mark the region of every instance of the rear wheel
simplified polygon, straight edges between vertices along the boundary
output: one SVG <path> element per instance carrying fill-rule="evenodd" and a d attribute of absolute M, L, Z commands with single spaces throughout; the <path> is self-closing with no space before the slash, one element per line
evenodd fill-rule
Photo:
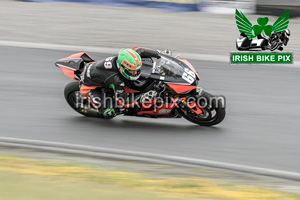
<path fill-rule="evenodd" d="M 79 82 L 71 82 L 65 86 L 64 93 L 65 98 L 68 104 L 77 112 L 85 116 L 90 117 L 99 117 L 98 111 L 91 105 L 89 104 L 87 100 L 83 99 L 80 94 Z"/>
<path fill-rule="evenodd" d="M 184 118 L 193 123 L 203 126 L 211 126 L 216 125 L 223 121 L 225 117 L 226 113 L 225 108 L 225 103 L 220 100 L 212 101 L 211 99 L 217 96 L 214 96 L 206 92 L 204 92 L 199 98 L 201 97 L 206 99 L 208 104 L 203 108 L 201 107 L 202 112 L 201 114 L 197 114 L 190 108 L 182 103 L 179 108 L 178 111 Z"/>

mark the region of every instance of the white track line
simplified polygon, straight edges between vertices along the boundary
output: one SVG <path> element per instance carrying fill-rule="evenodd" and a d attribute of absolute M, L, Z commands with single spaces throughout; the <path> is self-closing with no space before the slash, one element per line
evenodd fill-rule
<path fill-rule="evenodd" d="M 110 54 L 117 54 L 121 48 L 101 47 L 84 46 L 68 45 L 54 44 L 38 43 L 26 42 L 8 41 L 0 40 L 0 46 L 21 47 L 27 48 L 44 49 L 58 50 L 67 51 L 76 51 L 83 52 L 81 51 L 92 52 Z M 198 60 L 213 61 L 220 62 L 224 62 L 229 63 L 229 51 L 227 56 L 220 55 L 218 56 L 210 54 L 199 54 L 183 52 L 173 52 L 174 55 L 182 55 L 180 56 L 187 59 Z M 268 65 L 271 66 L 276 66 L 297 68 L 300 67 L 300 61 L 294 61 L 294 65 Z M 243 65 L 246 66 L 252 66 L 250 65 Z"/>
<path fill-rule="evenodd" d="M 150 162 L 155 163 L 163 163 L 170 162 L 176 165 L 188 165 L 208 167 L 214 168 L 234 171 L 261 175 L 300 181 L 300 173 L 291 172 L 264 168 L 242 165 L 222 162 L 190 158 L 157 154 L 116 149 L 96 147 L 63 143 L 40 141 L 36 140 L 20 139 L 16 138 L 0 137 L 0 146 L 17 147 L 35 149 L 47 151 L 78 154 L 79 155 L 90 156 L 104 158 L 102 157 L 111 158 L 115 158 L 125 160 L 133 160 Z"/>
<path fill-rule="evenodd" d="M 94 52 L 112 54 L 116 54 L 119 52 L 120 48 L 100 47 L 85 46 L 65 45 L 55 44 L 35 43 L 26 42 L 8 41 L 1 41 L 0 39 L 0 45 L 2 46 L 19 47 L 30 48 L 47 49 L 56 50 L 77 51 L 81 51 Z M 201 60 L 214 61 L 225 62 L 229 62 L 229 56 L 220 56 L 216 57 L 215 55 L 203 54 L 184 53 L 174 52 L 173 55 L 181 54 L 184 58 L 188 59 Z"/>
<path fill-rule="evenodd" d="M 53 50 L 74 51 L 82 52 L 83 51 L 88 52 L 92 52 L 110 54 L 117 54 L 121 48 L 101 47 L 84 46 L 68 45 L 53 44 L 39 43 L 24 42 L 12 41 L 4 41 L 0 40 L 0 46 L 21 47 L 26 48 L 47 49 Z M 228 63 L 230 62 L 229 51 L 227 56 L 220 55 L 218 56 L 210 54 L 199 54 L 183 52 L 173 52 L 173 55 L 181 55 L 183 58 L 195 60 L 202 60 L 207 61 L 224 62 Z M 300 61 L 294 61 L 294 65 L 278 65 L 274 64 L 270 65 L 263 65 L 266 66 L 276 66 L 288 68 L 299 68 L 300 66 Z M 242 65 L 245 66 L 252 66 L 254 65 L 245 64 L 247 65 Z M 239 65 L 234 65 L 237 66 L 241 66 Z"/>

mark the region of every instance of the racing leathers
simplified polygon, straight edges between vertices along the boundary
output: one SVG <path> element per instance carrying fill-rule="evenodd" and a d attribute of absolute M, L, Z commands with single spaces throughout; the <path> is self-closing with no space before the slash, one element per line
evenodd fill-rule
<path fill-rule="evenodd" d="M 86 64 L 85 69 L 81 75 L 80 88 L 80 93 L 83 98 L 87 98 L 94 107 L 98 109 L 99 114 L 108 119 L 113 118 L 116 114 L 116 109 L 115 102 L 119 102 L 118 103 L 120 107 L 130 107 L 139 103 L 137 102 L 131 102 L 130 104 L 121 100 L 126 98 L 123 97 L 126 95 L 124 88 L 129 81 L 119 72 L 118 60 L 118 56 L 112 56 L 100 61 L 95 62 Z M 160 58 L 159 54 L 157 51 L 149 49 L 137 47 L 132 48 L 139 54 L 141 58 Z M 112 90 L 115 94 L 113 96 L 109 96 L 107 92 L 108 90 Z"/>

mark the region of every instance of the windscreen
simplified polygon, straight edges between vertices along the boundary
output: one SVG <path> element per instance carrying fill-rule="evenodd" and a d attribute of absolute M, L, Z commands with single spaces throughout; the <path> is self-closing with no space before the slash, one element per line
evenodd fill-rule
<path fill-rule="evenodd" d="M 169 82 L 182 83 L 187 83 L 192 84 L 196 81 L 196 76 L 194 72 L 184 63 L 183 62 L 172 57 L 162 55 L 160 59 L 155 62 L 153 69 L 153 73 L 158 74 L 165 77 L 165 80 Z"/>
<path fill-rule="evenodd" d="M 156 64 L 155 71 L 155 73 L 159 73 L 160 75 L 173 77 L 176 78 L 181 78 L 184 71 L 184 69 L 176 62 L 167 58 L 162 56 L 161 59 L 158 60 Z"/>

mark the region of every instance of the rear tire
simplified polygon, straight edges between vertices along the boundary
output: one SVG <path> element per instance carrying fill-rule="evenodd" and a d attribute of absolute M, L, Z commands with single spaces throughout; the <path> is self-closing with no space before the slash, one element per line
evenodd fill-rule
<path fill-rule="evenodd" d="M 68 104 L 77 112 L 85 116 L 90 117 L 99 117 L 98 111 L 94 108 L 88 103 L 87 104 L 86 100 L 82 100 L 80 93 L 79 83 L 77 82 L 71 82 L 65 86 L 64 93 L 65 98 Z"/>

